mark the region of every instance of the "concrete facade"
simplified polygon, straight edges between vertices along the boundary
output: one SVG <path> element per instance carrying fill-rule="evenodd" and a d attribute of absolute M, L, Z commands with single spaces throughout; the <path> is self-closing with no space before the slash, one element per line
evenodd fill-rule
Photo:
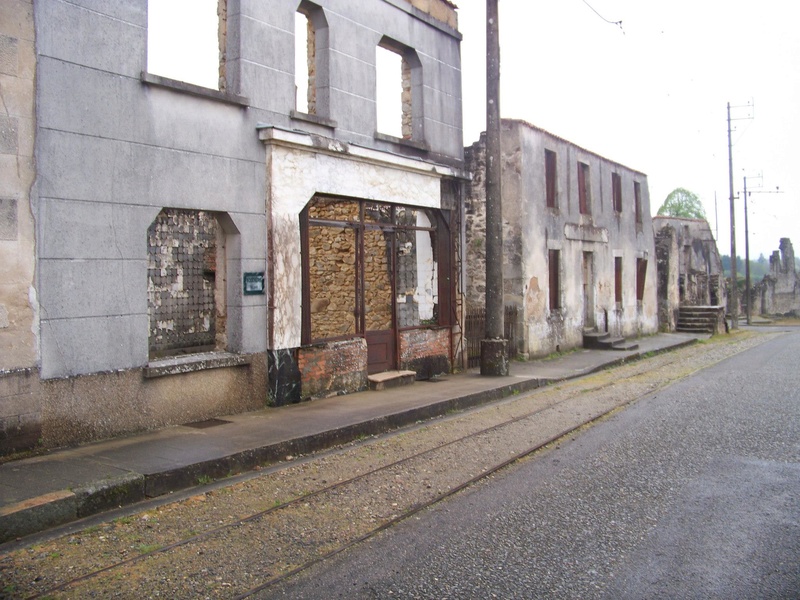
<path fill-rule="evenodd" d="M 13 274 L 0 286 L 0 419 L 18 418 L 29 410 L 44 446 L 62 445 L 297 400 L 280 385 L 285 373 L 297 373 L 297 353 L 302 344 L 301 211 L 317 193 L 458 212 L 457 198 L 442 192 L 463 177 L 459 35 L 454 7 L 444 0 L 372 0 L 362 3 L 219 0 L 219 87 L 213 90 L 148 72 L 148 0 L 100 4 L 94 0 L 3 3 L 0 62 L 5 104 L 18 111 L 3 117 L 3 174 L 15 164 L 13 187 L 0 191 L 0 234 L 16 223 L 15 239 L 0 238 L 0 253 Z M 413 136 L 408 141 L 376 133 L 376 46 L 389 46 L 412 64 Z M 315 102 L 312 115 L 297 110 L 295 96 L 295 19 L 299 10 L 313 24 Z M 172 357 L 155 356 L 154 330 L 165 340 L 183 318 L 187 331 L 205 327 L 204 346 L 171 344 Z M 206 298 L 204 312 L 166 317 L 153 309 L 168 299 L 179 312 L 186 296 Z M 203 240 L 186 241 L 184 227 L 198 217 L 211 223 Z M 264 278 L 266 290 L 245 289 L 245 273 Z M 31 445 L 6 435 L 5 452 Z M 14 380 L 8 369 L 29 369 Z M 6 89 L 13 90 L 19 102 L 8 102 Z M 183 290 L 190 278 L 196 292 Z"/>
<path fill-rule="evenodd" d="M 680 306 L 727 306 L 727 290 L 720 255 L 708 222 L 704 220 L 661 216 L 655 216 L 653 220 L 657 248 L 659 273 L 658 278 L 659 317 L 662 330 L 675 331 Z"/>
<path fill-rule="evenodd" d="M 595 329 L 618 336 L 650 334 L 657 330 L 656 278 L 655 254 L 646 175 L 625 167 L 522 121 L 502 120 L 502 176 L 505 303 L 520 307 L 518 354 L 537 357 L 583 345 L 583 329 Z M 478 307 L 483 304 L 485 274 L 484 217 L 485 137 L 466 150 L 466 161 L 474 176 L 466 204 L 467 295 L 469 306 Z M 583 193 L 579 192 L 579 182 L 583 183 Z"/>
<path fill-rule="evenodd" d="M 790 238 L 781 238 L 778 250 L 774 251 L 770 257 L 770 273 L 753 289 L 754 307 L 760 297 L 760 312 L 764 315 L 800 316 L 800 277 L 797 272 L 793 247 Z"/>

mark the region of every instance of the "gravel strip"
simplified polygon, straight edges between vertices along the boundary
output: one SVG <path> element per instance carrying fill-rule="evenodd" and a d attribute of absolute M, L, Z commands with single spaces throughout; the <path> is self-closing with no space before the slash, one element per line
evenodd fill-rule
<path fill-rule="evenodd" d="M 24 597 L 47 590 L 66 581 L 134 556 L 148 553 L 195 535 L 231 524 L 243 518 L 428 449 L 433 452 L 268 513 L 256 519 L 113 570 L 58 593 L 52 597 L 212 598 L 234 596 L 356 540 L 417 506 L 430 501 L 513 456 L 556 435 L 605 414 L 703 368 L 766 341 L 777 335 L 742 332 L 521 395 L 484 407 L 431 422 L 417 428 L 345 447 L 341 452 L 330 454 L 243 482 L 199 494 L 188 499 L 100 525 L 69 536 L 0 556 L 0 578 L 6 586 L 0 597 Z M 455 440 L 530 413 L 534 415 L 450 445 Z"/>

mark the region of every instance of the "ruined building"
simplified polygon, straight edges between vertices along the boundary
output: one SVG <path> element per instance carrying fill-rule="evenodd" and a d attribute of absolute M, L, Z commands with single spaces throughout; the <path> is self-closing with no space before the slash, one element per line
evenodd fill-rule
<path fill-rule="evenodd" d="M 780 238 L 779 250 L 774 251 L 770 257 L 770 273 L 764 277 L 762 281 L 756 285 L 753 294 L 756 298 L 760 298 L 760 308 L 761 314 L 767 315 L 800 316 L 800 278 L 797 271 L 792 243 L 789 238 Z"/>
<path fill-rule="evenodd" d="M 689 312 L 688 307 L 720 307 L 714 313 L 716 317 L 715 333 L 724 329 L 724 308 L 727 304 L 727 293 L 724 272 L 716 243 L 707 220 L 659 216 L 653 218 L 658 266 L 658 290 L 659 318 L 663 331 L 674 331 L 678 326 L 682 306 L 686 317 Z"/>
<path fill-rule="evenodd" d="M 646 175 L 604 158 L 527 123 L 514 120 L 502 120 L 502 176 L 505 303 L 518 308 L 516 353 L 526 356 L 540 356 L 582 345 L 584 330 L 595 330 L 622 337 L 654 333 L 657 329 L 654 245 Z M 482 307 L 485 290 L 485 212 L 484 183 L 486 164 L 486 148 L 484 136 L 465 152 L 467 163 L 474 176 L 466 202 L 467 299 L 470 307 Z"/>
<path fill-rule="evenodd" d="M 460 195 L 464 179 L 461 116 L 460 42 L 455 7 L 446 0 L 278 0 L 271 2 L 219 1 L 210 12 L 165 21 L 143 0 L 119 2 L 10 0 L 0 3 L 0 92 L 6 112 L 0 117 L 0 421 L 0 451 L 7 452 L 39 444 L 57 446 L 365 388 L 368 373 L 404 367 L 425 378 L 460 364 Z M 177 26 L 196 21 L 212 23 L 203 51 L 191 58 L 212 75 L 200 81 L 170 70 L 169 52 L 182 50 L 184 39 Z M 379 57 L 391 59 L 397 106 L 391 127 L 379 122 L 383 101 L 376 95 Z M 156 24 L 167 32 L 168 44 L 157 45 Z"/>

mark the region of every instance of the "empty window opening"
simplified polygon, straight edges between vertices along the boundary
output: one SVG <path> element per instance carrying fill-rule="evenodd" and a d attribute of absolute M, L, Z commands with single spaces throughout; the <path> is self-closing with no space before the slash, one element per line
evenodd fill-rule
<path fill-rule="evenodd" d="M 304 231 L 303 256 L 305 308 L 303 333 L 304 343 L 363 335 L 367 332 L 441 324 L 439 304 L 442 293 L 440 288 L 439 229 L 436 211 L 402 206 L 346 199 L 315 197 L 304 212 L 301 224 Z"/>
<path fill-rule="evenodd" d="M 561 285 L 560 262 L 560 250 L 548 250 L 549 279 L 549 289 L 550 311 L 561 309 Z"/>
<path fill-rule="evenodd" d="M 641 192 L 641 187 L 639 182 L 634 182 L 634 194 L 635 216 L 635 220 L 637 224 L 642 224 L 642 215 Z"/>
<path fill-rule="evenodd" d="M 545 149 L 545 169 L 546 191 L 546 206 L 549 208 L 557 208 L 557 156 L 555 152 Z"/>
<path fill-rule="evenodd" d="M 376 51 L 376 82 L 377 132 L 383 134 L 406 140 L 423 141 L 422 95 L 423 87 L 421 63 L 417 54 L 414 50 L 384 36 Z"/>
<path fill-rule="evenodd" d="M 614 260 L 615 282 L 615 302 L 617 305 L 621 305 L 623 301 L 622 264 L 622 257 L 615 257 Z"/>
<path fill-rule="evenodd" d="M 376 55 L 377 83 L 377 126 L 378 132 L 400 138 L 405 137 L 403 133 L 407 133 L 405 125 L 405 112 L 404 101 L 405 89 L 403 73 L 405 66 L 402 56 L 386 48 L 378 46 Z"/>
<path fill-rule="evenodd" d="M 588 215 L 591 214 L 591 200 L 590 177 L 590 170 L 589 165 L 578 161 L 578 183 L 579 205 L 579 213 Z"/>
<path fill-rule="evenodd" d="M 647 266 L 647 259 L 637 259 L 636 284 L 636 292 L 637 302 L 642 303 L 644 296 Z"/>
<path fill-rule="evenodd" d="M 295 71 L 296 105 L 297 110 L 309 114 L 316 114 L 316 85 L 315 81 L 316 73 L 316 55 L 315 32 L 312 22 L 307 15 L 298 11 L 295 15 Z"/>
<path fill-rule="evenodd" d="M 163 209 L 148 230 L 148 286 L 149 354 L 151 359 L 180 354 L 202 352 L 225 348 L 225 256 L 224 235 L 216 217 L 211 212 L 174 209 Z"/>
<path fill-rule="evenodd" d="M 612 188 L 613 208 L 616 213 L 621 213 L 623 208 L 622 193 L 622 185 L 621 176 L 617 173 L 612 173 Z"/>
<path fill-rule="evenodd" d="M 226 17 L 226 0 L 148 0 L 147 71 L 152 74 L 212 89 L 224 90 Z"/>

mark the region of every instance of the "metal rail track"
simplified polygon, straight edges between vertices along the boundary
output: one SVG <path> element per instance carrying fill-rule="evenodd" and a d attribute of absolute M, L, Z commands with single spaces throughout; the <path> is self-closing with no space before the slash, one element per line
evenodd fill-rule
<path fill-rule="evenodd" d="M 185 545 L 206 539 L 259 519 L 264 516 L 306 502 L 310 499 L 348 486 L 381 472 L 406 464 L 444 449 L 497 431 L 530 418 L 552 408 L 548 405 L 438 445 L 352 477 L 299 496 L 287 501 L 193 536 L 188 537 L 148 552 L 116 562 L 35 593 L 27 598 L 40 598 L 63 591 L 101 575 L 143 561 L 152 556 L 165 553 Z M 235 597 L 246 598 L 334 556 L 370 538 L 400 522 L 480 481 L 502 469 L 587 425 L 615 411 L 617 407 L 585 420 L 490 467 L 475 476 L 427 501 L 413 506 L 370 531 L 347 542 L 335 549 L 311 560 L 292 570 L 277 576 Z M 592 389 L 599 390 L 613 384 L 606 384 Z"/>

